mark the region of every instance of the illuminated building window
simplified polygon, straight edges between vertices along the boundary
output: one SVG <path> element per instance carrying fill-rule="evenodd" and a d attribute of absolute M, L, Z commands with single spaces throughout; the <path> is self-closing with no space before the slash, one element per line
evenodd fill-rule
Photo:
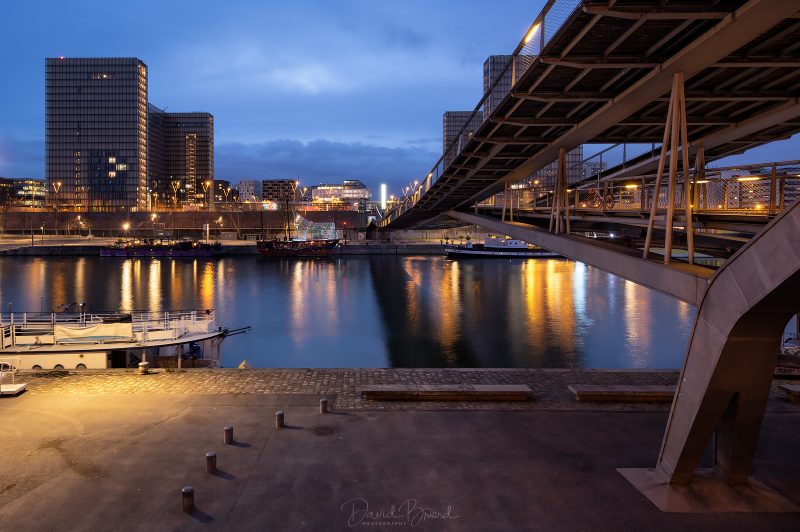
<path fill-rule="evenodd" d="M 111 164 L 115 164 L 116 162 L 116 157 L 109 157 L 108 159 L 108 163 Z"/>
<path fill-rule="evenodd" d="M 127 165 L 122 163 L 118 163 L 120 164 L 116 164 L 116 170 L 118 171 L 122 171 L 127 170 Z"/>
<path fill-rule="evenodd" d="M 108 173 L 108 177 L 111 178 L 117 177 L 116 176 L 116 171 L 109 171 Z"/>

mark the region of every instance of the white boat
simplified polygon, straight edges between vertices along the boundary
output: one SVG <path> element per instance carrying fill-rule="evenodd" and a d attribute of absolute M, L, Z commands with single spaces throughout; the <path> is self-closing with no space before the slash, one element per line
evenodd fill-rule
<path fill-rule="evenodd" d="M 152 367 L 160 366 L 159 361 L 174 360 L 175 365 L 214 367 L 220 364 L 219 353 L 222 340 L 232 332 L 227 329 L 216 326 L 214 310 L 191 310 L 170 312 L 96 313 L 12 313 L 0 314 L 0 357 L 15 357 L 19 362 L 15 365 L 15 369 L 70 370 L 135 367 L 139 362 L 149 362 Z"/>
<path fill-rule="evenodd" d="M 558 254 L 536 246 L 531 245 L 521 240 L 501 237 L 493 235 L 488 235 L 483 244 L 473 244 L 470 240 L 466 244 L 458 245 L 449 245 L 445 246 L 445 252 L 448 257 L 458 257 L 462 258 L 469 257 L 526 258 L 537 258 L 560 257 Z"/>

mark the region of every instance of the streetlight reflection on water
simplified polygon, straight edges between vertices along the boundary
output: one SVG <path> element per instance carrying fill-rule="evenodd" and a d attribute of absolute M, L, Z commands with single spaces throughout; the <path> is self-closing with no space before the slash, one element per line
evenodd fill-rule
<path fill-rule="evenodd" d="M 223 344 L 223 364 L 233 366 L 245 358 L 260 367 L 680 367 L 695 312 L 687 305 L 582 264 L 551 259 L 450 261 L 440 257 L 403 257 L 386 256 L 312 261 L 273 261 L 243 257 L 214 260 L 116 259 L 56 257 L 46 259 L 0 258 L 0 306 L 13 302 L 14 311 L 38 310 L 41 300 L 46 310 L 76 302 L 87 302 L 86 310 L 159 311 L 198 308 L 216 308 L 219 326 L 253 326 L 251 333 L 231 338 Z"/>

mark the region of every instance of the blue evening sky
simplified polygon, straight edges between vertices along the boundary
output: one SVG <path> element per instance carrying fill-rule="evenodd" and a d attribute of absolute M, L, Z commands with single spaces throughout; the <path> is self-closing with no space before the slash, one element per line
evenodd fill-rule
<path fill-rule="evenodd" d="M 149 66 L 149 102 L 172 111 L 206 111 L 215 115 L 216 177 L 233 181 L 298 176 L 306 185 L 355 177 L 373 186 L 386 181 L 393 191 L 427 173 L 441 153 L 442 113 L 447 110 L 472 110 L 482 93 L 482 63 L 488 55 L 511 53 L 541 8 L 543 1 L 412 0 L 262 1 L 139 1 L 132 3 L 101 1 L 6 1 L 0 7 L 0 177 L 44 177 L 44 57 L 136 56 Z M 738 158 L 734 162 L 796 159 L 796 140 L 780 142 Z"/>

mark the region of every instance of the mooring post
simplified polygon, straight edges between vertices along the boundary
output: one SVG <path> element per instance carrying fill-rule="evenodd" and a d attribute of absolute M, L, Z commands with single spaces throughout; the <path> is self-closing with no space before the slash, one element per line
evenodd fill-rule
<path fill-rule="evenodd" d="M 328 402 L 327 398 L 321 398 L 320 401 L 320 413 L 323 414 L 327 414 L 328 412 Z"/>
<path fill-rule="evenodd" d="M 206 452 L 206 472 L 210 474 L 216 473 L 217 469 L 217 460 L 215 452 Z"/>
<path fill-rule="evenodd" d="M 224 428 L 224 444 L 227 445 L 231 445 L 233 442 L 233 426 L 227 426 L 225 427 Z"/>
<path fill-rule="evenodd" d="M 280 429 L 284 427 L 285 426 L 284 421 L 284 412 L 282 411 L 277 411 L 275 415 L 275 427 L 276 429 Z"/>
<path fill-rule="evenodd" d="M 194 508 L 194 490 L 192 486 L 187 486 L 181 489 L 181 494 L 182 508 L 183 512 L 190 513 Z"/>

